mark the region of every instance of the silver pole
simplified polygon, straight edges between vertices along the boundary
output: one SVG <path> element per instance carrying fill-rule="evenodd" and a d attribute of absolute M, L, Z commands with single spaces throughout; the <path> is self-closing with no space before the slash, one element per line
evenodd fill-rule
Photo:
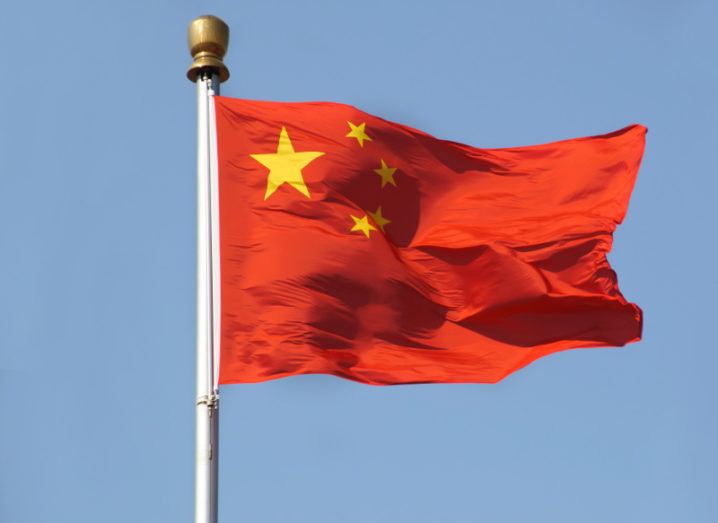
<path fill-rule="evenodd" d="M 195 523 L 218 523 L 218 478 L 219 400 L 217 383 L 219 323 L 219 283 L 216 145 L 214 123 L 213 96 L 219 93 L 219 85 L 229 77 L 229 72 L 222 60 L 228 44 L 229 29 L 224 22 L 214 16 L 203 16 L 194 20 L 189 27 L 189 48 L 194 60 L 187 73 L 188 78 L 196 84 L 198 117 L 197 138 L 197 259 L 196 418 Z"/>
<path fill-rule="evenodd" d="M 196 494 L 195 523 L 217 523 L 218 426 L 219 408 L 214 372 L 213 331 L 213 281 L 211 191 L 210 176 L 211 172 L 210 107 L 214 93 L 220 89 L 217 75 L 206 72 L 199 75 L 197 82 L 198 132 L 197 207 L 197 329 L 196 422 Z"/>

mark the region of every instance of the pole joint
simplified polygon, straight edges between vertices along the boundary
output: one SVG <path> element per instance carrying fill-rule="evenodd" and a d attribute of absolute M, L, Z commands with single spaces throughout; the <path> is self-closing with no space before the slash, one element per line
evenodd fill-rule
<path fill-rule="evenodd" d="M 215 410 L 219 407 L 219 394 L 215 393 L 210 394 L 198 396 L 196 401 L 196 405 L 207 405 L 208 409 Z"/>

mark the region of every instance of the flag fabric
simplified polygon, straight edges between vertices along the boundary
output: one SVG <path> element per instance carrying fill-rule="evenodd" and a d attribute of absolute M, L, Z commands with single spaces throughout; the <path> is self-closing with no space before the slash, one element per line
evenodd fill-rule
<path fill-rule="evenodd" d="M 624 218 L 643 152 L 646 129 L 637 124 L 609 134 L 526 147 L 482 149 L 440 139 L 342 104 L 262 102 L 216 97 L 221 288 L 220 384 L 255 382 L 299 374 L 324 373 L 372 384 L 447 382 L 495 382 L 540 357 L 569 348 L 623 345 L 641 339 L 642 311 L 623 297 L 607 258 L 616 226 Z"/>

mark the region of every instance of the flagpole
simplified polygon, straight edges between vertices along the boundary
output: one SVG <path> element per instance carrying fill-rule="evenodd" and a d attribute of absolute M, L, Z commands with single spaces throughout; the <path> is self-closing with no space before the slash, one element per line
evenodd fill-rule
<path fill-rule="evenodd" d="M 188 31 L 189 50 L 194 60 L 186 75 L 197 87 L 198 132 L 197 173 L 197 313 L 196 424 L 195 509 L 195 523 L 217 523 L 219 400 L 217 382 L 219 291 L 218 229 L 216 173 L 216 150 L 214 122 L 213 96 L 219 93 L 219 85 L 229 77 L 229 71 L 222 61 L 228 45 L 229 28 L 222 20 L 213 16 L 201 16 L 191 22 Z"/>

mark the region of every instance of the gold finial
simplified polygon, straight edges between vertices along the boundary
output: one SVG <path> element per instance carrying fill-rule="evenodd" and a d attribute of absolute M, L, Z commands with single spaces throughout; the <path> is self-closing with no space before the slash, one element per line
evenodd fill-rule
<path fill-rule="evenodd" d="M 197 18 L 190 23 L 188 30 L 188 41 L 189 49 L 194 61 L 187 72 L 187 77 L 194 83 L 197 79 L 201 70 L 208 69 L 219 75 L 220 82 L 226 81 L 229 77 L 229 71 L 222 60 L 227 50 L 229 38 L 229 28 L 226 23 L 217 17 L 210 15 L 205 15 Z"/>

